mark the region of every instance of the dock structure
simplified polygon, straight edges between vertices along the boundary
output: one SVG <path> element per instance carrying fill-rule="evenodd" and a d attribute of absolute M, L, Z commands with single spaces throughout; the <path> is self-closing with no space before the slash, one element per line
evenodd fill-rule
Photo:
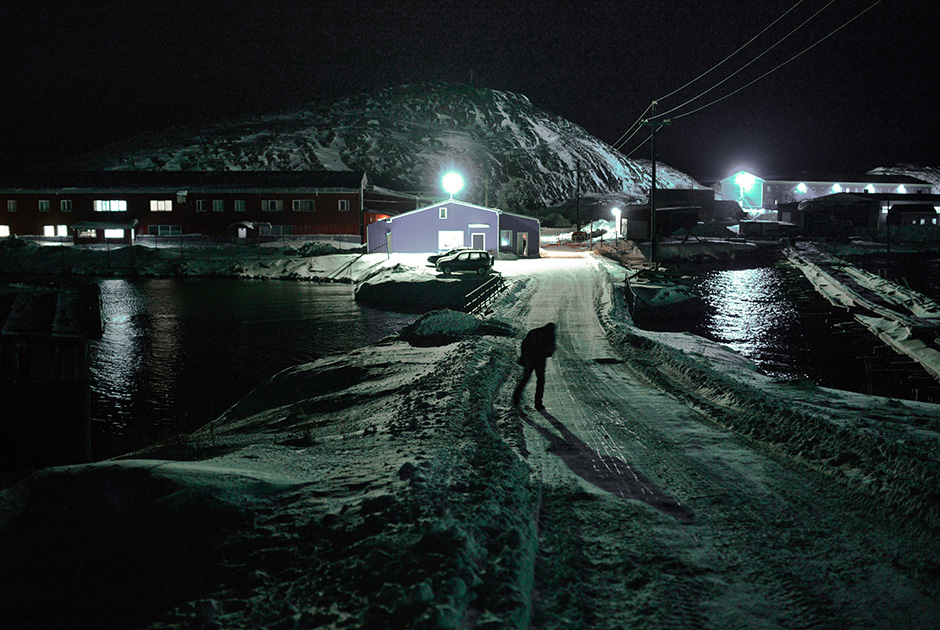
<path fill-rule="evenodd" d="M 16 285 L 0 287 L 0 399 L 3 409 L 0 419 L 0 468 L 7 470 L 84 462 L 91 458 L 88 347 L 90 342 L 101 338 L 103 330 L 98 285 L 64 287 Z"/>
<path fill-rule="evenodd" d="M 920 364 L 932 376 L 940 382 L 940 306 L 921 294 L 871 273 L 857 268 L 842 260 L 824 253 L 812 246 L 805 246 L 799 250 L 787 249 L 789 261 L 804 274 L 818 292 L 834 305 L 848 310 L 861 323 L 886 344 Z"/>

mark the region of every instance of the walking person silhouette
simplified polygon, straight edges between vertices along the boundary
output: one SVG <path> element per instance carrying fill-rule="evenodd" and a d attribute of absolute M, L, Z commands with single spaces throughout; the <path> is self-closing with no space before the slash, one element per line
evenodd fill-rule
<path fill-rule="evenodd" d="M 513 394 L 513 404 L 519 404 L 522 394 L 534 371 L 536 375 L 536 388 L 534 402 L 536 409 L 540 410 L 544 409 L 543 398 L 545 382 L 545 372 L 547 358 L 553 355 L 555 350 L 555 323 L 549 323 L 541 327 L 530 330 L 526 335 L 521 346 L 521 353 L 518 363 L 524 368 L 522 376 Z"/>

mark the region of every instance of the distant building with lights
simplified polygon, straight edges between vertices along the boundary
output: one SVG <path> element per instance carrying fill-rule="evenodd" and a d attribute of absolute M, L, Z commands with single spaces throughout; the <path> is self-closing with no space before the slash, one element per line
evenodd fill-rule
<path fill-rule="evenodd" d="M 64 172 L 51 171 L 34 173 L 0 173 L 0 238 L 14 235 L 86 243 L 133 244 L 139 237 L 154 238 L 198 235 L 243 239 L 255 239 L 323 235 L 348 235 L 364 243 L 368 224 L 420 206 L 419 198 L 371 186 L 363 171 L 98 171 Z"/>
<path fill-rule="evenodd" d="M 850 175 L 846 174 L 832 175 L 823 175 L 803 172 L 770 178 L 762 178 L 752 173 L 742 170 L 715 183 L 713 187 L 719 199 L 737 201 L 746 212 L 776 212 L 781 205 L 800 202 L 838 193 L 867 194 L 930 194 L 933 190 L 931 184 L 910 176 L 874 174 Z"/>
<path fill-rule="evenodd" d="M 940 195 L 920 193 L 851 193 L 841 192 L 795 202 L 779 204 L 778 209 L 779 222 L 795 225 L 805 237 L 857 236 L 870 234 L 887 226 L 923 226 L 940 224 Z"/>

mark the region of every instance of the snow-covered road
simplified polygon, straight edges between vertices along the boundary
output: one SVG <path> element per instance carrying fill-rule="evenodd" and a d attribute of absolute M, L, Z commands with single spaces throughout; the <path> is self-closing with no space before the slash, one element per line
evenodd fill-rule
<path fill-rule="evenodd" d="M 655 386 L 636 363 L 639 355 L 634 345 L 612 345 L 598 316 L 610 301 L 610 286 L 592 258 L 546 260 L 541 270 L 532 272 L 532 294 L 518 315 L 528 329 L 552 321 L 557 323 L 558 348 L 547 369 L 546 410 L 540 413 L 527 406 L 517 420 L 523 424 L 526 458 L 544 486 L 539 528 L 542 545 L 536 572 L 536 618 L 580 618 L 587 627 L 693 628 L 855 627 L 859 628 L 938 627 L 937 584 L 921 571 L 924 549 L 904 538 L 895 528 L 878 522 L 821 476 L 791 463 L 719 426 L 706 405 L 693 403 L 694 383 L 668 379 Z M 559 572 L 572 588 L 561 598 L 550 585 L 559 581 Z"/>

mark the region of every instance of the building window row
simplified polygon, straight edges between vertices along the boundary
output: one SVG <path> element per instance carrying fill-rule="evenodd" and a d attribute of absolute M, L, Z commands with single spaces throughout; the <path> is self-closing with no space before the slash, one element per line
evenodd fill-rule
<path fill-rule="evenodd" d="M 68 227 L 65 225 L 44 225 L 43 230 L 43 235 L 46 237 L 68 237 Z"/>
<path fill-rule="evenodd" d="M 127 212 L 127 200 L 117 199 L 115 200 L 94 200 L 94 212 Z M 196 199 L 196 212 L 208 212 L 210 208 L 214 212 L 223 212 L 225 208 L 225 201 L 221 199 Z M 292 210 L 298 212 L 316 212 L 316 199 L 293 199 L 292 204 Z M 173 208 L 173 201 L 169 199 L 150 200 L 150 212 L 171 212 Z M 262 212 L 284 212 L 284 200 L 269 199 L 262 201 Z M 39 212 L 51 212 L 51 200 L 41 198 L 38 202 Z M 73 207 L 70 199 L 59 200 L 59 210 L 63 212 L 71 212 Z M 246 212 L 246 199 L 235 199 L 234 204 L 234 212 Z M 346 199 L 339 199 L 337 205 L 338 211 L 347 213 L 350 209 L 350 201 Z M 18 212 L 18 200 L 7 200 L 7 212 Z"/>
<path fill-rule="evenodd" d="M 127 200 L 94 200 L 94 210 L 97 212 L 127 212 Z"/>
<path fill-rule="evenodd" d="M 259 227 L 259 236 L 293 236 L 293 225 L 263 225 Z"/>
<path fill-rule="evenodd" d="M 182 225 L 150 225 L 148 228 L 148 234 L 152 236 L 182 236 Z"/>

